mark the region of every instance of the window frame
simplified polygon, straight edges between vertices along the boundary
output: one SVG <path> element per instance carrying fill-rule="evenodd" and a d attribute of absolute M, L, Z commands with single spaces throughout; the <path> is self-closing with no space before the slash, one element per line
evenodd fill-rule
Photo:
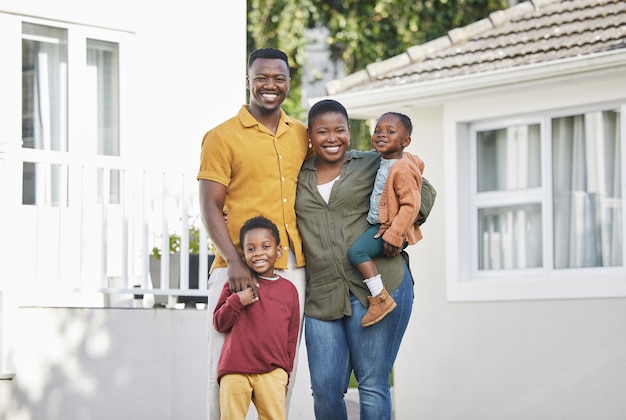
<path fill-rule="evenodd" d="M 626 102 L 606 102 L 527 114 L 520 116 L 486 119 L 456 124 L 457 195 L 458 205 L 456 216 L 459 232 L 454 234 L 454 253 L 448 255 L 457 262 L 450 267 L 447 285 L 448 301 L 492 301 L 618 297 L 626 297 L 626 243 L 622 245 L 623 263 L 622 267 L 553 268 L 553 246 L 552 152 L 551 122 L 555 118 L 598 111 L 617 110 L 620 115 L 622 222 L 626 224 Z M 541 136 L 541 188 L 526 191 L 523 195 L 507 192 L 494 192 L 477 193 L 477 132 L 492 129 L 504 128 L 516 125 L 539 123 Z M 542 205 L 543 266 L 539 268 L 500 270 L 478 270 L 478 210 L 487 207 L 503 207 L 516 204 L 528 204 L 538 202 Z M 626 226 L 623 226 L 623 238 L 626 238 Z"/>
<path fill-rule="evenodd" d="M 125 118 L 124 109 L 132 109 L 128 105 L 133 99 L 134 89 L 125 88 L 132 86 L 133 72 L 134 34 L 126 31 L 98 27 L 81 24 L 22 16 L 15 16 L 18 22 L 57 28 L 65 30 L 67 34 L 67 145 L 67 150 L 61 151 L 38 149 L 29 149 L 21 147 L 21 134 L 18 153 L 24 162 L 39 162 L 35 165 L 48 164 L 59 164 L 65 169 L 61 171 L 66 177 L 61 182 L 63 189 L 61 202 L 70 207 L 76 200 L 77 191 L 81 191 L 80 182 L 68 167 L 77 162 L 90 162 L 107 170 L 125 165 L 129 157 L 128 139 L 132 138 L 133 129 L 135 122 L 130 118 Z M 90 135 L 83 121 L 88 120 L 86 113 L 91 108 L 85 106 L 84 92 L 89 86 L 87 59 L 87 51 L 89 40 L 117 44 L 118 76 L 118 122 L 119 156 L 113 156 L 98 154 L 98 138 Z M 59 207 L 50 203 L 37 202 L 33 204 L 22 204 L 29 206 Z M 93 202 L 102 202 L 102 197 L 97 197 L 95 192 Z M 117 204 L 120 198 L 114 198 L 108 204 Z M 18 189 L 22 190 L 22 178 Z M 23 37 L 20 31 L 20 44 Z"/>
<path fill-rule="evenodd" d="M 546 210 L 543 204 L 546 198 L 544 189 L 547 189 L 546 162 L 545 152 L 546 146 L 545 128 L 542 120 L 537 116 L 533 116 L 474 123 L 468 126 L 469 131 L 470 153 L 469 158 L 470 206 L 473 223 L 471 225 L 471 236 L 474 240 L 474 245 L 471 249 L 471 276 L 476 277 L 489 276 L 493 270 L 479 270 L 478 227 L 478 213 L 480 209 L 489 208 L 499 208 L 520 205 L 527 205 L 540 203 L 542 207 L 541 215 L 542 225 L 546 227 Z M 500 191 L 478 192 L 478 161 L 477 132 L 510 127 L 520 125 L 530 125 L 539 124 L 541 136 L 540 142 L 541 158 L 541 187 L 529 189 L 523 195 L 517 190 Z M 496 270 L 502 272 L 535 272 L 541 268 L 531 268 L 532 269 Z M 546 236 L 544 227 L 543 232 L 543 242 L 545 245 Z M 542 257 L 545 262 L 545 246 Z"/>

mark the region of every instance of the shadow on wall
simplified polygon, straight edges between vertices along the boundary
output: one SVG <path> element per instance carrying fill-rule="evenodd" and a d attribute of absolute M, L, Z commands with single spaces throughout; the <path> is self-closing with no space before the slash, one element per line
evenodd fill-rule
<path fill-rule="evenodd" d="M 21 308 L 19 312 L 19 342 L 10 356 L 10 364 L 16 373 L 8 395 L 0 395 L 0 420 L 14 420 L 44 419 L 48 420 L 95 419 L 206 419 L 206 311 L 184 310 Z"/>

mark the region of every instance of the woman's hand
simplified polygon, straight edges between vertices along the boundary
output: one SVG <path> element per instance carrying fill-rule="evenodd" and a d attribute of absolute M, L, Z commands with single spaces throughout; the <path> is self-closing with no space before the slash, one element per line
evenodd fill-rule
<path fill-rule="evenodd" d="M 384 227 L 381 226 L 378 231 L 374 236 L 375 239 L 377 239 L 383 236 L 383 235 L 387 229 L 388 228 Z"/>
<path fill-rule="evenodd" d="M 400 254 L 400 253 L 402 249 L 400 248 L 383 241 L 383 254 L 388 257 L 394 257 Z M 375 239 L 379 238 L 384 234 L 387 229 L 387 228 L 381 226 L 380 228 L 374 237 Z"/>
<path fill-rule="evenodd" d="M 383 246 L 383 254 L 388 257 L 394 257 L 400 254 L 401 250 L 401 248 L 392 245 L 384 241 Z"/>

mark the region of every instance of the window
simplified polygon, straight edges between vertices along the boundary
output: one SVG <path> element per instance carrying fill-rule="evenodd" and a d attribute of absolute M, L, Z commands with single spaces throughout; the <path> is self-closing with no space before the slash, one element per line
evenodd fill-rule
<path fill-rule="evenodd" d="M 542 115 L 509 121 L 476 123 L 469 125 L 469 196 L 469 212 L 458 219 L 468 225 L 465 246 L 459 243 L 459 281 L 454 284 L 478 285 L 487 291 L 491 286 L 502 289 L 510 286 L 518 292 L 520 287 L 532 286 L 535 290 L 529 294 L 504 293 L 484 294 L 486 299 L 501 296 L 511 299 L 527 296 L 548 297 L 586 297 L 580 289 L 570 295 L 564 279 L 582 281 L 597 285 L 604 279 L 626 281 L 624 238 L 623 156 L 621 140 L 623 136 L 622 107 L 605 107 L 547 115 Z M 549 283 L 551 292 L 544 294 L 540 290 Z M 464 249 L 469 249 L 468 258 L 463 257 Z M 562 288 L 554 287 L 556 280 Z"/>
<path fill-rule="evenodd" d="M 479 270 L 513 269 L 541 266 L 541 243 L 538 248 L 536 239 L 541 237 L 541 206 L 536 203 L 537 199 L 531 192 L 541 187 L 541 173 L 540 124 L 530 124 L 476 132 L 477 166 L 477 194 L 479 234 L 478 239 L 479 258 L 478 265 Z M 493 204 L 481 203 L 485 198 L 492 197 Z M 520 191 L 527 192 L 526 197 L 520 196 Z"/>
<path fill-rule="evenodd" d="M 552 196 L 554 207 L 552 215 L 554 244 L 553 249 L 555 269 L 595 267 L 623 266 L 623 230 L 621 184 L 622 186 L 622 172 L 620 158 L 620 114 L 614 111 L 602 111 L 551 119 L 552 149 Z"/>
<path fill-rule="evenodd" d="M 114 156 L 120 156 L 119 127 L 119 116 L 118 45 L 114 43 L 87 39 L 87 66 L 89 78 L 90 96 L 87 104 L 95 108 L 90 112 L 94 120 L 90 125 L 95 131 L 92 135 L 97 139 L 97 153 L 101 155 Z"/>
<path fill-rule="evenodd" d="M 75 35 L 85 33 L 85 28 L 63 28 L 26 22 L 22 22 L 22 148 L 54 153 L 44 153 L 23 164 L 22 203 L 28 205 L 67 206 L 69 198 L 69 170 L 66 164 L 57 162 L 65 159 L 54 154 L 75 153 L 119 157 L 121 153 L 119 114 L 120 103 L 119 80 L 119 43 Z M 108 200 L 112 203 L 120 203 L 120 178 L 118 170 L 112 169 L 109 176 L 99 178 L 108 180 Z M 76 105 L 72 106 L 81 113 L 68 114 L 72 100 Z M 84 57 L 83 61 L 71 57 Z M 77 93 L 70 97 L 71 90 Z M 78 133 L 72 138 L 71 132 Z"/>
<path fill-rule="evenodd" d="M 23 99 L 22 124 L 23 147 L 48 150 L 67 151 L 67 31 L 63 29 L 27 23 L 22 23 L 23 34 L 22 47 L 22 95 Z"/>
<path fill-rule="evenodd" d="M 67 126 L 68 100 L 67 77 L 67 33 L 65 29 L 27 23 L 22 23 L 22 148 L 68 152 L 68 130 Z M 23 204 L 34 204 L 38 203 L 58 206 L 60 194 L 60 165 L 29 162 L 23 162 Z"/>
<path fill-rule="evenodd" d="M 92 120 L 88 126 L 91 130 L 90 136 L 96 139 L 96 151 L 97 155 L 114 156 L 120 156 L 119 121 L 119 82 L 118 45 L 114 43 L 87 39 L 87 62 L 89 94 L 87 104 L 92 107 L 88 114 Z M 109 203 L 120 204 L 120 172 L 112 168 L 107 175 L 104 169 L 99 169 L 98 174 L 98 201 L 103 202 L 108 197 Z M 104 182 L 108 182 L 108 196 L 104 198 L 106 190 L 103 186 Z"/>

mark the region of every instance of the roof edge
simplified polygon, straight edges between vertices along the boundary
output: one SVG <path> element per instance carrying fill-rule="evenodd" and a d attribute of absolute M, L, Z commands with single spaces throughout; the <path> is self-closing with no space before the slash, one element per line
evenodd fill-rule
<path fill-rule="evenodd" d="M 522 17 L 548 5 L 561 1 L 562 0 L 527 0 L 509 8 L 492 12 L 488 17 L 462 27 L 452 29 L 445 35 L 422 44 L 409 47 L 407 51 L 395 56 L 369 64 L 366 68 L 339 79 L 331 80 L 325 84 L 327 95 L 337 94 L 364 83 L 377 80 L 377 78 L 386 73 L 421 60 L 437 52 L 456 44 L 466 41 L 491 29 L 504 25 L 514 19 Z"/>
<path fill-rule="evenodd" d="M 591 72 L 610 71 L 626 71 L 626 50 L 613 50 L 597 54 L 574 57 L 558 61 L 552 61 L 489 72 L 472 74 L 453 78 L 391 87 L 372 90 L 340 93 L 328 96 L 341 102 L 349 111 L 352 118 L 371 118 L 367 111 L 387 107 L 392 104 L 395 106 L 404 101 L 410 102 L 414 107 L 423 104 L 441 102 L 446 98 L 463 96 L 477 91 L 505 87 L 509 88 L 513 85 L 520 85 L 557 79 L 562 80 Z M 308 103 L 312 104 L 323 98 L 312 98 Z"/>

